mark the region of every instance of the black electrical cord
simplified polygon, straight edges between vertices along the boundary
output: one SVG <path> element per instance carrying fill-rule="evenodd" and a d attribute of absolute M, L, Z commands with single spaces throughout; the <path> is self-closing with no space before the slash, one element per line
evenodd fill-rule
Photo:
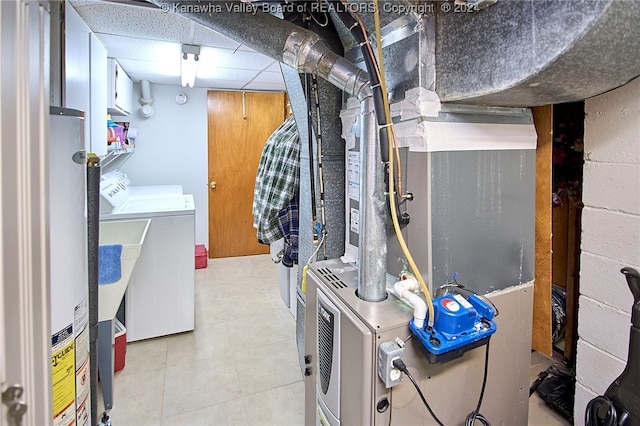
<path fill-rule="evenodd" d="M 472 426 L 478 419 L 484 426 L 491 426 L 490 423 L 479 411 L 482 403 L 487 381 L 488 371 L 489 347 L 489 340 L 486 347 L 483 380 L 479 399 L 475 410 L 469 414 L 465 420 L 465 426 Z M 416 389 L 425 406 L 433 418 L 440 426 L 444 426 L 443 424 L 435 414 L 426 400 L 420 388 L 402 360 L 399 357 L 392 362 L 393 366 L 405 374 L 410 380 Z"/>
<path fill-rule="evenodd" d="M 324 0 L 327 4 L 330 10 L 334 12 L 340 20 L 351 33 L 360 46 L 365 67 L 369 75 L 372 91 L 372 95 L 374 106 L 374 111 L 379 127 L 379 144 L 382 162 L 388 165 L 389 158 L 388 151 L 389 144 L 392 143 L 389 139 L 386 127 L 392 125 L 392 122 L 388 122 L 385 112 L 384 103 L 384 97 L 388 95 L 383 93 L 381 81 L 378 77 L 379 70 L 377 60 L 371 49 L 365 28 L 363 28 L 353 15 L 354 12 L 357 16 L 357 12 L 353 11 L 342 2 L 346 0 Z M 408 225 L 410 218 L 407 212 L 400 211 L 400 205 L 399 194 L 396 193 L 391 196 L 396 197 L 396 211 L 401 225 Z M 388 173 L 385 173 L 385 183 L 388 187 L 389 183 L 387 179 Z M 411 195 L 409 199 L 414 199 Z"/>
<path fill-rule="evenodd" d="M 389 417 L 388 426 L 391 426 L 392 421 L 393 407 L 393 386 L 390 390 L 389 401 Z"/>
<path fill-rule="evenodd" d="M 618 413 L 613 403 L 609 398 L 602 396 L 598 396 L 589 402 L 586 408 L 585 417 L 585 426 L 618 426 Z M 601 409 L 604 405 L 608 405 L 608 407 L 604 418 L 600 418 L 599 414 Z"/>
<path fill-rule="evenodd" d="M 472 426 L 478 419 L 484 426 L 490 426 L 489 422 L 480 412 L 480 408 L 482 403 L 487 381 L 488 371 L 489 349 L 490 343 L 490 339 L 486 344 L 485 361 L 483 380 L 481 390 L 476 410 L 468 415 L 465 421 L 465 426 Z"/>
<path fill-rule="evenodd" d="M 402 360 L 403 359 L 397 358 L 392 362 L 393 366 L 403 372 L 410 380 L 416 389 L 425 406 L 433 418 L 440 426 L 444 426 L 444 425 L 435 414 L 426 400 L 420 388 Z"/>
<path fill-rule="evenodd" d="M 376 59 L 366 47 L 369 41 L 366 37 L 366 30 L 360 26 L 360 25 L 340 0 L 325 0 L 331 11 L 334 11 L 340 20 L 351 33 L 359 44 L 361 48 L 364 64 L 370 79 L 373 97 L 374 106 L 374 110 L 379 126 L 381 126 L 379 130 L 380 150 L 381 158 L 383 163 L 388 163 L 388 145 L 390 142 L 387 135 L 386 126 L 392 124 L 386 122 L 383 97 L 387 95 L 382 92 L 382 88 L 376 72 L 377 64 Z"/>
<path fill-rule="evenodd" d="M 305 87 L 305 94 L 307 102 L 307 112 L 308 124 L 307 122 L 308 136 L 310 176 L 311 209 L 312 215 L 312 223 L 315 223 L 317 219 L 316 196 L 314 165 L 313 144 L 312 117 L 311 105 L 312 91 L 311 75 L 306 73 L 304 77 Z"/>

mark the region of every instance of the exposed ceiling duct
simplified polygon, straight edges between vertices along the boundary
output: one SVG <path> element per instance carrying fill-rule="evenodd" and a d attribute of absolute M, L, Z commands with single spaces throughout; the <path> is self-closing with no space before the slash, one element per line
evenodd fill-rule
<path fill-rule="evenodd" d="M 302 73 L 312 73 L 326 80 L 347 93 L 357 97 L 361 104 L 361 136 L 360 155 L 361 159 L 360 176 L 360 197 L 370 201 L 360 207 L 360 230 L 359 253 L 358 296 L 365 300 L 378 302 L 386 298 L 386 207 L 382 161 L 377 136 L 378 130 L 371 85 L 367 73 L 331 50 L 316 33 L 257 10 L 250 13 L 237 13 L 248 8 L 245 3 L 239 2 L 226 2 L 213 12 L 202 2 L 203 7 L 181 8 L 179 1 L 152 1 L 176 11 L 197 22 L 221 33 Z"/>
<path fill-rule="evenodd" d="M 480 105 L 526 107 L 583 100 L 621 86 L 640 75 L 640 2 L 624 0 L 588 0 L 574 1 L 552 0 L 501 0 L 486 9 L 462 13 L 467 8 L 460 5 L 460 13 L 444 8 L 445 2 L 435 2 L 433 7 L 422 7 L 435 17 L 435 59 L 436 91 L 442 102 L 458 102 Z M 381 17 L 389 30 L 408 15 L 386 13 Z M 353 47 L 354 41 L 345 29 L 337 25 L 346 50 Z M 374 31 L 371 13 L 361 13 L 370 34 Z M 412 10 L 410 0 L 397 0 L 397 4 L 406 4 L 405 10 Z M 414 22 L 419 21 L 419 16 L 415 14 Z"/>
<path fill-rule="evenodd" d="M 486 9 L 471 13 L 437 10 L 441 2 L 423 3 L 432 6 L 426 18 L 406 11 L 417 2 L 396 0 L 409 8 L 394 14 L 393 10 L 384 13 L 382 24 L 392 28 L 397 20 L 406 23 L 413 19 L 416 33 L 425 22 L 430 28 L 425 45 L 432 58 L 427 67 L 431 76 L 435 75 L 435 90 L 443 102 L 458 102 L 497 106 L 525 106 L 581 100 L 620 86 L 640 74 L 640 3 L 618 0 L 561 1 L 557 0 L 511 1 L 504 0 Z M 249 3 L 204 1 L 185 5 L 178 1 L 150 0 L 164 9 L 174 11 L 301 72 L 315 74 L 361 100 L 362 134 L 360 199 L 369 201 L 361 207 L 360 227 L 358 292 L 365 300 L 376 301 L 383 297 L 386 278 L 386 206 L 377 137 L 377 123 L 371 101 L 371 89 L 368 76 L 362 69 L 331 51 L 317 34 L 263 12 Z M 346 51 L 353 46 L 343 26 L 341 36 Z M 358 7 L 372 35 L 371 14 Z M 428 88 L 421 79 L 416 86 Z"/>
<path fill-rule="evenodd" d="M 461 101 L 468 103 L 503 106 L 529 106 L 582 100 L 613 89 L 626 83 L 640 74 L 640 2 L 622 0 L 538 1 L 500 1 L 493 6 L 478 13 L 458 14 L 438 13 L 436 32 L 436 88 L 442 102 Z"/>

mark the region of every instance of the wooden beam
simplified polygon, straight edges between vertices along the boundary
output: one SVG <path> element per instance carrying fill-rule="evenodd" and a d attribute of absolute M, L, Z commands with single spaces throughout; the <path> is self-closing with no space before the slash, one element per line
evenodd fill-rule
<path fill-rule="evenodd" d="M 552 328 L 551 305 L 552 265 L 552 164 L 553 142 L 553 122 L 552 105 L 532 108 L 534 122 L 538 136 L 536 156 L 535 248 L 535 272 L 532 341 L 532 348 L 537 351 L 548 356 L 552 356 Z"/>

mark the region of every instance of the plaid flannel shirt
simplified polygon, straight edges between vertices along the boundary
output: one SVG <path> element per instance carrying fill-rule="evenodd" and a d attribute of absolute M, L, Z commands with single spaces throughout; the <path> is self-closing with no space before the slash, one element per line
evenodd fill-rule
<path fill-rule="evenodd" d="M 298 264 L 298 249 L 299 227 L 299 208 L 298 197 L 296 194 L 286 207 L 278 213 L 278 226 L 284 238 L 284 246 L 281 261 L 284 266 L 289 267 L 293 267 L 294 264 Z"/>
<path fill-rule="evenodd" d="M 285 120 L 281 126 L 270 136 L 263 149 L 257 172 L 252 210 L 254 219 L 253 225 L 257 230 L 257 240 L 263 244 L 269 244 L 283 237 L 278 225 L 278 215 L 281 210 L 286 207 L 297 193 L 299 188 L 299 178 L 300 162 L 299 155 L 300 145 L 298 131 L 293 116 Z"/>

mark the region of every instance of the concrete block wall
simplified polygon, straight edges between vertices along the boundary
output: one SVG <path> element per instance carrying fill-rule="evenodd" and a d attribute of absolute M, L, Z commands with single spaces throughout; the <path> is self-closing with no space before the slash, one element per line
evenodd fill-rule
<path fill-rule="evenodd" d="M 640 78 L 618 89 L 585 101 L 585 127 L 584 144 L 585 162 L 584 167 L 580 281 L 580 292 L 578 314 L 578 331 L 575 404 L 574 415 L 575 424 L 584 424 L 584 410 L 591 399 L 604 393 L 613 380 L 622 372 L 626 364 L 629 337 L 630 311 L 633 299 L 620 269 L 626 265 L 640 269 Z"/>

